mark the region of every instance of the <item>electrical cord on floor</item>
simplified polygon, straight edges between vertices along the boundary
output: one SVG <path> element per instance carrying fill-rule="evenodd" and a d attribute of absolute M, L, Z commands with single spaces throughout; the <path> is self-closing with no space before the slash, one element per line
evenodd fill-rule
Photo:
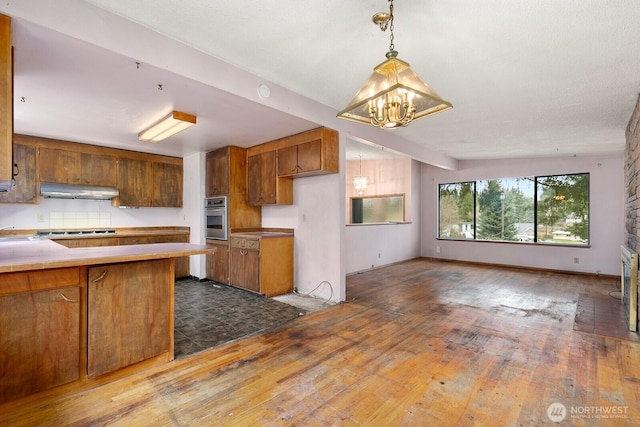
<path fill-rule="evenodd" d="M 329 286 L 330 290 L 330 297 L 323 302 L 325 304 L 334 303 L 332 299 L 334 294 L 333 289 L 333 288 L 330 282 L 325 280 L 325 281 L 320 282 L 316 287 L 309 292 L 307 293 L 300 292 L 299 290 L 295 289 L 293 291 L 295 294 L 307 297 L 311 297 L 315 298 L 317 297 L 312 294 L 316 291 L 323 285 L 326 284 Z"/>

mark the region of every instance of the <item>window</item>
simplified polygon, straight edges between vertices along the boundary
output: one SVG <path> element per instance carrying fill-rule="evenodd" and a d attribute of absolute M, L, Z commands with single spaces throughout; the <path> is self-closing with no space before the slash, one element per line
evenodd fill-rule
<path fill-rule="evenodd" d="M 589 173 L 500 179 L 470 182 L 439 184 L 439 238 L 525 242 L 542 242 L 559 244 L 586 245 L 589 240 Z"/>
<path fill-rule="evenodd" d="M 404 222 L 404 195 L 391 195 L 389 196 L 355 197 L 351 198 L 351 224 L 374 223 L 399 222 Z"/>

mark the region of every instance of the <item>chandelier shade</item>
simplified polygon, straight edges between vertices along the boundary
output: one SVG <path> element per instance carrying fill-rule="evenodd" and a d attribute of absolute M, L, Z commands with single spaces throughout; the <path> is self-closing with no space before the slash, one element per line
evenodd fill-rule
<path fill-rule="evenodd" d="M 429 85 L 424 82 L 411 69 L 409 64 L 393 56 L 389 55 L 388 59 L 374 68 L 374 72 L 356 94 L 347 107 L 338 113 L 338 117 L 350 120 L 378 126 L 384 128 L 394 128 L 407 125 L 412 120 L 452 108 L 452 104 L 442 99 Z"/>
<path fill-rule="evenodd" d="M 349 104 L 336 117 L 368 124 L 386 129 L 391 129 L 406 126 L 412 121 L 419 118 L 452 108 L 452 104 L 444 100 L 410 68 L 408 63 L 397 58 L 398 52 L 394 50 L 393 0 L 389 0 L 390 4 L 390 10 L 388 14 L 383 12 L 373 15 L 373 22 L 385 32 L 388 27 L 391 33 L 389 50 L 386 55 L 387 60 L 376 66 L 373 73 L 356 94 Z"/>

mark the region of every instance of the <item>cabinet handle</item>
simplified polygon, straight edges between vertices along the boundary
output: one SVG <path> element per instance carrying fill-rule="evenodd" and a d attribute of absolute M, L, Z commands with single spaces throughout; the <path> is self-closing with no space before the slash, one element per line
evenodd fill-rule
<path fill-rule="evenodd" d="M 104 270 L 98 277 L 92 280 L 92 283 L 95 283 L 100 281 L 104 279 L 107 274 L 108 270 Z"/>
<path fill-rule="evenodd" d="M 244 256 L 247 255 L 248 251 L 245 249 L 241 249 L 240 252 L 240 254 Z"/>
<path fill-rule="evenodd" d="M 64 301 L 74 303 L 80 302 L 77 300 L 73 300 L 67 297 L 62 293 L 60 293 L 60 295 Z"/>

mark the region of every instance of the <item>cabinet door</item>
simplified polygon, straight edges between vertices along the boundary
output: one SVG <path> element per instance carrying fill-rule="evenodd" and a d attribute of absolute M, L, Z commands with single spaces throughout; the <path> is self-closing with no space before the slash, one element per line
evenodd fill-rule
<path fill-rule="evenodd" d="M 0 297 L 0 369 L 2 379 L 0 383 L 0 402 L 6 401 L 77 380 L 80 372 L 80 287 L 74 286 L 49 290 L 29 292 Z"/>
<path fill-rule="evenodd" d="M 17 174 L 15 177 L 15 186 L 8 192 L 4 193 L 0 193 L 0 202 L 15 203 L 36 203 L 36 181 L 35 177 L 36 173 L 35 169 L 36 161 L 36 149 L 32 146 L 18 144 L 14 144 L 14 162 L 17 166 Z"/>
<path fill-rule="evenodd" d="M 278 149 L 277 153 L 278 171 L 278 176 L 291 176 L 299 174 L 308 174 L 312 172 L 317 172 L 322 170 L 322 140 L 317 139 L 311 141 Z"/>
<path fill-rule="evenodd" d="M 152 206 L 157 207 L 182 207 L 183 193 L 183 170 L 182 165 L 157 162 L 153 163 L 153 199 Z"/>
<path fill-rule="evenodd" d="M 277 204 L 276 171 L 276 151 L 268 151 L 248 157 L 248 183 L 247 196 L 249 205 Z"/>
<path fill-rule="evenodd" d="M 119 206 L 146 207 L 152 206 L 153 183 L 152 176 L 152 163 L 147 161 L 135 159 L 124 158 L 120 158 L 118 164 L 118 185 L 119 195 L 117 203 Z"/>
<path fill-rule="evenodd" d="M 81 156 L 79 152 L 53 148 L 39 147 L 38 152 L 38 167 L 40 182 L 47 183 L 76 184 L 82 184 L 81 179 Z"/>
<path fill-rule="evenodd" d="M 256 250 L 236 247 L 231 247 L 230 252 L 230 285 L 260 293 L 260 251 Z"/>
<path fill-rule="evenodd" d="M 86 153 L 82 153 L 80 156 L 81 162 L 81 178 L 80 180 L 82 184 L 99 186 L 114 187 L 117 185 L 116 167 L 116 158 L 112 156 Z"/>
<path fill-rule="evenodd" d="M 287 176 L 296 174 L 298 171 L 298 153 L 297 146 L 294 145 L 278 149 L 277 152 L 278 176 Z"/>
<path fill-rule="evenodd" d="M 322 141 L 319 139 L 308 142 L 297 145 L 297 173 L 303 173 L 319 171 L 322 169 Z"/>
<path fill-rule="evenodd" d="M 206 264 L 207 278 L 216 282 L 225 284 L 229 284 L 229 243 L 217 244 L 208 243 L 207 246 L 212 246 L 216 248 L 216 251 L 212 254 L 206 254 Z"/>
<path fill-rule="evenodd" d="M 88 281 L 88 344 L 87 373 L 90 378 L 110 372 L 161 354 L 170 350 L 170 324 L 169 317 L 172 313 L 170 296 L 171 286 L 167 275 L 170 260 L 153 260 L 109 265 L 89 268 Z"/>
<path fill-rule="evenodd" d="M 205 185 L 205 191 L 206 197 L 229 194 L 230 186 L 229 180 L 230 170 L 229 147 L 225 147 L 220 149 L 207 153 L 206 158 L 206 165 L 205 174 L 206 178 Z"/>

